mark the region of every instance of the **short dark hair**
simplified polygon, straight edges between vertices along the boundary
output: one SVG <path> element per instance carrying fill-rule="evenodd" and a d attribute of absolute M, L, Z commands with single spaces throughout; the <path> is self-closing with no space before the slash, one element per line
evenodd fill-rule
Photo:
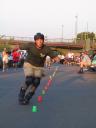
<path fill-rule="evenodd" d="M 44 42 L 44 35 L 41 33 L 36 33 L 36 35 L 34 35 L 34 40 L 36 41 L 38 39 L 42 39 Z"/>

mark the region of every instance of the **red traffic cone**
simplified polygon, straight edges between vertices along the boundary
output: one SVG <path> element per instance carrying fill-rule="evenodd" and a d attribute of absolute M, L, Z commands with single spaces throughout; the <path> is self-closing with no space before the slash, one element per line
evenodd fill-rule
<path fill-rule="evenodd" d="M 42 96 L 38 96 L 38 102 L 41 103 L 42 101 Z"/>

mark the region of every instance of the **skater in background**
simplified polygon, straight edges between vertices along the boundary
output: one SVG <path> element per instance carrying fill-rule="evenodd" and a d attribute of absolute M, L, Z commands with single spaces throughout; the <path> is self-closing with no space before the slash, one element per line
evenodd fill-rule
<path fill-rule="evenodd" d="M 83 68 L 86 67 L 86 68 L 91 65 L 91 60 L 89 56 L 88 56 L 86 51 L 82 53 L 80 57 L 81 58 L 80 63 L 80 69 L 78 73 L 83 73 Z"/>
<path fill-rule="evenodd" d="M 20 88 L 19 97 L 18 96 L 19 100 L 19 103 L 23 105 L 29 104 L 29 102 L 33 95 L 34 95 L 37 88 L 40 84 L 41 79 L 43 75 L 42 76 L 43 72 L 44 62 L 45 62 L 46 56 L 50 56 L 54 61 L 59 61 L 59 58 L 54 55 L 52 50 L 47 46 L 44 43 L 44 35 L 40 33 L 37 33 L 34 37 L 34 39 L 35 43 L 34 43 L 29 46 L 30 45 L 20 46 L 20 49 L 24 49 L 27 50 L 28 55 L 27 56 L 24 63 L 23 70 L 24 68 L 25 80 L 24 85 Z"/>

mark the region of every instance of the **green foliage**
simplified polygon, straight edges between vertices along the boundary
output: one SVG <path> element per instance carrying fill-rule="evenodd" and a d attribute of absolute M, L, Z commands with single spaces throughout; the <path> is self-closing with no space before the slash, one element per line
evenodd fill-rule
<path fill-rule="evenodd" d="M 8 52 L 9 50 L 10 52 L 11 48 L 9 44 L 0 44 L 0 52 L 1 52 L 5 49 L 3 48 L 7 48 Z"/>
<path fill-rule="evenodd" d="M 77 36 L 77 40 L 85 40 L 89 38 L 91 40 L 95 39 L 95 35 L 92 31 L 91 33 L 89 32 L 80 32 L 82 33 L 78 33 Z"/>

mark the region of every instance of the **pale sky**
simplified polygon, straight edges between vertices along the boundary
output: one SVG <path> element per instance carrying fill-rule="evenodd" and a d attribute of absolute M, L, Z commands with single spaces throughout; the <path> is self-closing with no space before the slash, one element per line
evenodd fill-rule
<path fill-rule="evenodd" d="M 66 38 L 73 38 L 75 34 L 75 25 L 76 17 L 74 16 L 78 15 L 78 32 L 85 31 L 87 31 L 87 29 L 91 32 L 96 32 L 96 0 L 0 0 L 0 35 L 4 34 L 10 36 L 16 36 L 29 37 L 34 36 L 35 33 L 39 32 L 43 33 L 49 37 L 47 38 L 60 38 L 62 35 L 62 25 L 64 26 L 63 29 L 63 37 Z"/>

